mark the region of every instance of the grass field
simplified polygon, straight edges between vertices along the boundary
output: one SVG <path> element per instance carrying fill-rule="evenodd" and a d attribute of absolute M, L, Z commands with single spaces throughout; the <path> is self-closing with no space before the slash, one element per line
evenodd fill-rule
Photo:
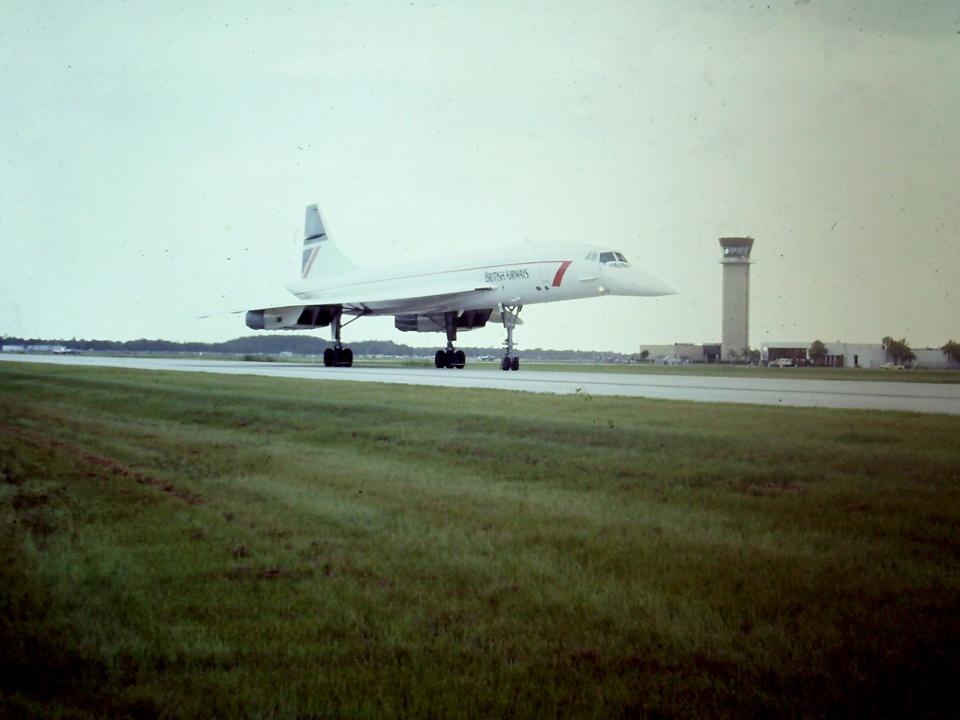
<path fill-rule="evenodd" d="M 118 370 L 9 363 L 0 367 L 0 716 L 33 717 L 623 717 L 956 717 L 960 656 L 960 417 L 756 407 Z"/>

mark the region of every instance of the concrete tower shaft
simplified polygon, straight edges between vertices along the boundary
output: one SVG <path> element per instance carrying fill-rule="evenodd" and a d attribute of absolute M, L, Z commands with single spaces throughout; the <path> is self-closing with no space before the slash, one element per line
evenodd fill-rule
<path fill-rule="evenodd" d="M 723 266 L 722 345 L 722 360 L 730 361 L 744 354 L 749 348 L 749 279 L 750 255 L 754 241 L 751 237 L 729 237 L 719 239 L 723 256 L 721 262 Z"/>

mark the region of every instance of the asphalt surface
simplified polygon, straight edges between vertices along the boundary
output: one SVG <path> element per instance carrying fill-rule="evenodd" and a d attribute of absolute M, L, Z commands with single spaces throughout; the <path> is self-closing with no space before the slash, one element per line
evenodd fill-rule
<path fill-rule="evenodd" d="M 143 369 L 254 375 L 322 380 L 425 385 L 461 388 L 478 388 L 568 394 L 610 395 L 704 402 L 720 402 L 786 406 L 960 414 L 960 384 L 942 384 L 888 381 L 857 381 L 705 376 L 582 372 L 532 371 L 506 372 L 488 369 L 439 370 L 432 368 L 326 368 L 314 364 L 274 362 L 266 363 L 215 360 L 108 357 L 73 355 L 56 356 L 2 355 L 0 360 L 11 362 L 30 362 Z"/>

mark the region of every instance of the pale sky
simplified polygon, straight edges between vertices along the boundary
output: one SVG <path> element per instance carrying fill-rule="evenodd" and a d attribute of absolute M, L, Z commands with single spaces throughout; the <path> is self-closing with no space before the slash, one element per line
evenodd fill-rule
<path fill-rule="evenodd" d="M 960 338 L 960 2 L 945 1 L 595 2 L 212 3 L 6 2 L 0 4 L 0 334 L 68 338 L 219 340 L 250 334 L 239 315 L 198 321 L 199 314 L 267 299 L 298 273 L 304 205 L 319 202 L 330 234 L 359 265 L 528 242 L 566 240 L 611 246 L 681 291 L 665 298 L 604 298 L 526 307 L 516 336 L 520 346 L 632 351 L 641 343 L 719 341 L 721 282 L 718 236 L 750 234 L 754 239 L 750 341 L 812 339 L 878 342 L 883 335 L 905 336 L 916 348 Z M 377 339 L 440 347 L 442 335 L 396 332 L 392 319 L 364 318 L 344 330 L 345 340 Z M 460 335 L 462 345 L 497 345 L 504 339 L 501 325 Z"/>

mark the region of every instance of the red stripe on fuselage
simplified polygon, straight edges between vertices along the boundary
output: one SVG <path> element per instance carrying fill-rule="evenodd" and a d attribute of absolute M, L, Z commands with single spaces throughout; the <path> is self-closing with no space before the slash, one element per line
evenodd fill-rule
<path fill-rule="evenodd" d="M 564 275 L 566 271 L 571 264 L 571 261 L 567 260 L 568 261 L 563 261 L 556 273 L 551 286 L 558 287 L 561 285 Z"/>

